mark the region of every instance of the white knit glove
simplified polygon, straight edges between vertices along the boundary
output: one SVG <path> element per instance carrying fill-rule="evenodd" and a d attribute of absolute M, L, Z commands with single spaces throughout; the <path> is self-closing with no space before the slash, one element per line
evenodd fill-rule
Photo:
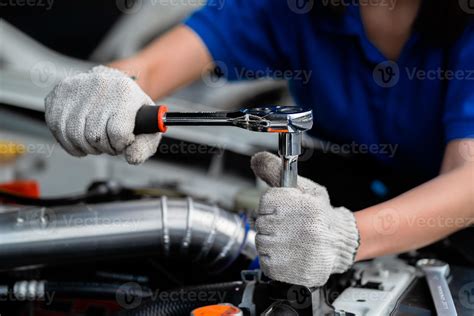
<path fill-rule="evenodd" d="M 155 153 L 161 137 L 161 133 L 135 136 L 133 132 L 135 124 L 135 117 L 138 110 L 144 105 L 152 105 L 153 101 L 145 94 L 134 80 L 118 70 L 103 66 L 99 66 L 86 73 L 79 74 L 66 78 L 60 82 L 46 98 L 45 103 L 45 118 L 48 126 L 56 139 L 66 151 L 72 155 L 80 157 L 88 154 L 97 155 L 103 153 L 114 155 L 124 154 L 127 161 L 131 164 L 139 164 L 143 162 Z"/>
<path fill-rule="evenodd" d="M 277 188 L 280 182 L 281 162 L 280 158 L 264 151 L 252 157 L 251 166 L 255 174 L 272 187 L 263 196 L 261 200 L 256 225 L 257 234 L 256 243 L 260 258 L 261 268 L 268 277 L 278 281 L 310 287 L 321 286 L 325 284 L 331 274 L 344 272 L 352 265 L 359 245 L 359 235 L 354 216 L 352 212 L 342 207 L 335 208 L 331 206 L 326 188 L 317 184 L 306 178 L 298 177 L 298 188 Z"/>

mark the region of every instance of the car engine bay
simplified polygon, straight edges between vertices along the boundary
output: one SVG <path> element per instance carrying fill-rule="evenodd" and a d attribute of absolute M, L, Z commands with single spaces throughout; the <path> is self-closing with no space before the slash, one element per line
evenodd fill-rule
<path fill-rule="evenodd" d="M 435 303 L 422 270 L 417 264 L 422 259 L 439 259 L 449 264 L 448 283 L 458 315 L 474 315 L 474 269 L 468 264 L 474 262 L 474 254 L 463 256 L 456 249 L 458 235 L 418 251 L 356 263 L 347 273 L 332 276 L 323 288 L 310 288 L 280 284 L 267 278 L 260 269 L 255 242 L 255 214 L 261 194 L 268 188 L 253 175 L 249 167 L 250 157 L 261 150 L 277 152 L 278 138 L 276 134 L 254 133 L 234 128 L 193 126 L 185 129 L 173 128 L 165 135 L 155 157 L 140 167 L 130 166 L 117 157 L 96 156 L 85 159 L 69 157 L 53 139 L 44 123 L 43 98 L 54 83 L 69 74 L 87 69 L 92 65 L 128 55 L 175 24 L 193 8 L 174 6 L 165 9 L 149 8 L 146 1 L 138 14 L 118 16 L 86 58 L 72 57 L 56 52 L 6 20 L 0 20 L 2 36 L 9 45 L 0 51 L 0 77 L 2 88 L 0 96 L 0 316 L 18 315 L 53 316 L 74 315 L 95 316 L 118 315 L 248 315 L 362 315 L 436 315 Z M 333 192 L 335 204 L 358 209 L 390 198 L 422 182 L 421 178 L 394 173 L 373 165 L 371 160 L 328 152 L 326 142 L 304 135 L 300 174 L 320 181 Z M 213 82 L 212 89 L 201 81 L 162 101 L 173 111 L 237 111 L 242 105 L 293 104 L 284 82 L 266 80 L 250 83 L 231 84 L 222 79 L 202 78 Z M 327 168 L 337 172 L 341 179 L 329 181 Z M 227 313 L 216 314 L 205 307 L 225 307 Z M 389 213 L 381 229 L 389 229 L 393 220 Z M 137 31 L 131 40 L 126 33 L 130 28 Z"/>

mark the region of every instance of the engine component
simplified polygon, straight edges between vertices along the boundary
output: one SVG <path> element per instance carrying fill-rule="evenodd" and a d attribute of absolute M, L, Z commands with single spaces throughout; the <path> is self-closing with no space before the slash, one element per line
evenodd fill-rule
<path fill-rule="evenodd" d="M 337 297 L 337 299 L 332 303 L 339 315 L 347 315 L 350 313 L 357 315 L 375 316 L 384 315 L 390 315 L 395 308 L 399 299 L 407 290 L 416 277 L 416 269 L 402 261 L 391 257 L 387 257 L 368 262 L 362 262 L 354 264 L 355 276 L 359 283 L 346 289 Z"/>
<path fill-rule="evenodd" d="M 155 253 L 165 257 L 170 256 L 182 256 L 210 266 L 215 271 L 227 267 L 241 254 L 252 260 L 257 256 L 253 231 L 249 231 L 245 222 L 239 215 L 231 213 L 214 206 L 194 201 L 190 198 L 180 199 L 161 198 L 157 199 L 87 205 L 87 204 L 51 208 L 39 207 L 13 209 L 0 214 L 0 269 L 41 264 L 66 262 L 71 260 L 98 258 L 131 253 Z"/>
<path fill-rule="evenodd" d="M 224 283 L 182 288 L 173 290 L 169 292 L 169 296 L 178 296 L 180 299 L 172 300 L 168 299 L 164 300 L 153 300 L 146 302 L 136 309 L 124 310 L 120 315 L 127 316 L 153 316 L 157 315 L 164 316 L 176 316 L 189 315 L 194 310 L 200 307 L 228 303 L 236 306 L 241 299 L 243 291 L 245 285 L 241 282 L 229 282 Z M 195 299 L 199 297 L 201 299 Z"/>
<path fill-rule="evenodd" d="M 152 291 L 148 288 L 141 286 L 137 290 L 136 283 L 132 282 L 123 284 L 109 283 L 83 282 L 63 282 L 40 280 L 24 280 L 15 282 L 12 286 L 5 285 L 0 287 L 7 290 L 0 292 L 0 298 L 6 297 L 21 301 L 38 301 L 45 300 L 46 296 L 57 296 L 81 298 L 108 299 L 115 299 L 119 291 L 132 292 L 134 297 L 145 298 L 151 297 Z"/>
<path fill-rule="evenodd" d="M 19 300 L 24 300 L 29 299 L 27 300 L 43 299 L 45 294 L 45 281 L 39 281 L 34 280 L 30 281 L 20 281 L 15 283 L 13 287 L 13 293 L 15 298 Z"/>
<path fill-rule="evenodd" d="M 199 316 L 199 312 L 209 312 L 200 315 L 212 315 L 207 309 L 197 309 L 201 307 L 212 308 L 216 305 L 229 304 L 234 307 L 233 312 L 240 312 L 248 316 L 267 315 L 295 315 L 299 316 L 310 315 L 334 315 L 334 309 L 325 303 L 325 299 L 313 297 L 316 295 L 322 295 L 325 291 L 316 291 L 312 292 L 303 287 L 295 286 L 289 292 L 283 287 L 278 287 L 283 291 L 276 293 L 277 286 L 270 284 L 275 281 L 265 281 L 261 279 L 261 273 L 258 269 L 253 271 L 242 271 L 243 282 L 238 282 L 204 285 L 171 290 L 167 296 L 177 293 L 182 293 L 179 300 L 172 301 L 156 298 L 152 298 L 136 309 L 135 305 L 123 304 L 125 309 L 122 313 L 128 316 L 150 316 L 154 315 L 167 316 L 175 316 L 188 315 L 194 310 L 195 314 Z M 197 300 L 191 298 L 196 297 L 199 292 L 206 299 Z M 284 296 L 284 300 L 279 299 Z"/>
<path fill-rule="evenodd" d="M 220 304 L 218 305 L 213 305 L 202 307 L 199 308 L 192 311 L 191 316 L 220 316 L 224 315 L 229 316 L 243 316 L 243 315 L 242 311 L 238 308 L 232 305 L 228 304 Z"/>

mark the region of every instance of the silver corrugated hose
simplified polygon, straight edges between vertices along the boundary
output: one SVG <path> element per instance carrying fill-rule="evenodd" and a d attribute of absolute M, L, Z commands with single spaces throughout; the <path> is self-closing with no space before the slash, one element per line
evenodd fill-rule
<path fill-rule="evenodd" d="M 190 198 L 178 199 L 164 198 L 158 199 L 48 208 L 40 207 L 24 207 L 0 213 L 0 269 L 23 266 L 63 262 L 86 259 L 144 253 L 154 253 L 163 257 L 182 257 L 205 263 L 216 269 L 226 266 L 241 254 L 251 259 L 256 257 L 254 231 L 247 231 L 245 223 L 239 215 L 226 211 L 215 206 L 195 201 Z"/>

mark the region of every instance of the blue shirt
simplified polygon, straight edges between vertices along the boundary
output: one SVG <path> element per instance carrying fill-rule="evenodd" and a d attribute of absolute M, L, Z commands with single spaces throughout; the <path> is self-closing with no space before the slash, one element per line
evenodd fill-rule
<path fill-rule="evenodd" d="M 217 64 L 229 80 L 253 79 L 257 77 L 280 77 L 288 79 L 291 92 L 297 104 L 313 108 L 315 115 L 313 134 L 339 144 L 351 144 L 346 147 L 339 147 L 341 152 L 367 152 L 373 154 L 378 160 L 396 167 L 414 169 L 433 177 L 438 173 L 446 144 L 455 139 L 474 138 L 474 25 L 470 23 L 464 33 L 451 48 L 445 49 L 431 45 L 414 31 L 396 62 L 389 61 L 368 39 L 364 30 L 358 7 L 352 4 L 340 18 L 325 14 L 314 14 L 315 7 L 308 13 L 303 13 L 290 4 L 297 1 L 271 0 L 209 0 L 207 5 L 184 22 L 201 37 Z"/>

